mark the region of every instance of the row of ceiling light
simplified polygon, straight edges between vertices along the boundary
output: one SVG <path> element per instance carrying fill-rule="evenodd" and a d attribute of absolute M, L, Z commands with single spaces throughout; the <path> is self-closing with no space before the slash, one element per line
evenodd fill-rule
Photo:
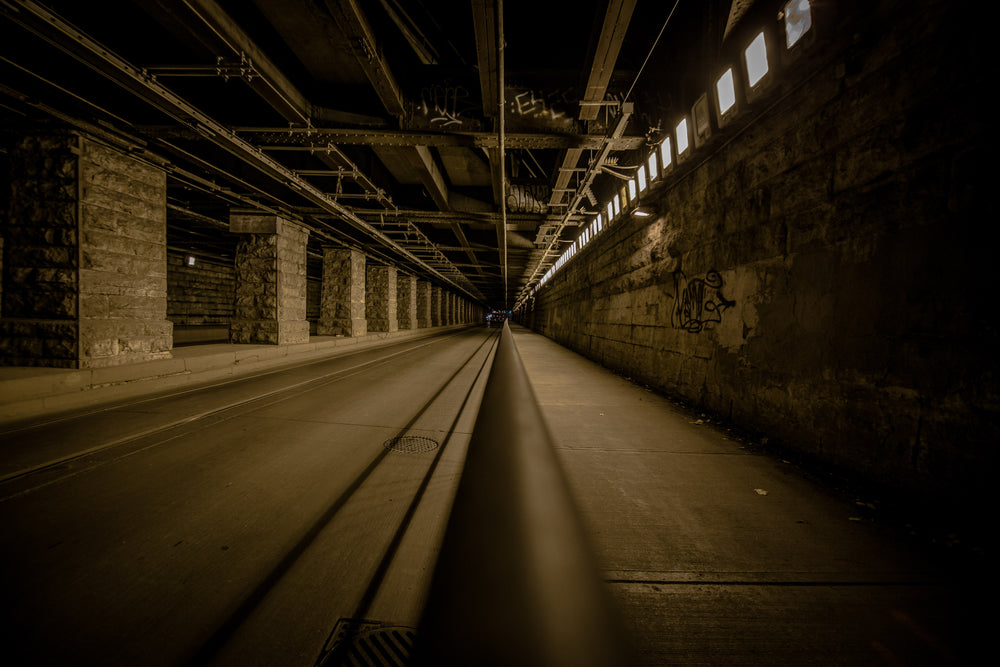
<path fill-rule="evenodd" d="M 592 221 L 583 228 L 576 239 L 553 264 L 530 292 L 531 297 L 586 245 L 625 212 L 637 217 L 647 217 L 653 214 L 650 207 L 640 205 L 640 196 L 655 182 L 661 181 L 676 163 L 686 159 L 694 143 L 699 146 L 706 140 L 710 131 L 708 95 L 702 95 L 691 110 L 692 124 L 686 115 L 675 124 L 672 134 L 667 134 L 623 188 L 611 198 Z M 743 51 L 741 62 L 740 76 L 746 83 L 746 99 L 754 99 L 766 85 L 771 68 L 768 59 L 768 44 L 765 30 L 760 30 Z M 812 27 L 811 0 L 788 0 L 779 16 L 785 38 L 785 48 L 790 51 Z M 739 104 L 736 93 L 736 78 L 733 67 L 728 67 L 715 81 L 713 101 L 717 126 L 723 127 L 733 120 L 739 110 Z"/>

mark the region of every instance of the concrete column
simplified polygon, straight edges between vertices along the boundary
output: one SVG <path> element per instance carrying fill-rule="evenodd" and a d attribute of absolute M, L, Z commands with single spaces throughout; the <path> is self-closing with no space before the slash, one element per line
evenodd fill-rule
<path fill-rule="evenodd" d="M 309 231 L 302 226 L 274 215 L 234 214 L 230 216 L 230 232 L 242 235 L 236 249 L 235 270 L 235 294 L 234 313 L 230 325 L 230 340 L 234 343 L 265 344 L 291 344 L 309 342 L 309 323 L 306 318 L 306 247 Z"/>
<path fill-rule="evenodd" d="M 397 317 L 397 269 L 393 267 L 368 264 L 366 268 L 366 310 L 367 328 L 369 332 L 393 332 L 398 330 Z"/>
<path fill-rule="evenodd" d="M 397 279 L 397 314 L 398 328 L 402 330 L 417 329 L 417 277 L 408 275 L 399 275 Z"/>
<path fill-rule="evenodd" d="M 436 286 L 431 286 L 431 326 L 434 327 L 442 326 L 442 291 L 440 287 Z"/>
<path fill-rule="evenodd" d="M 367 335 L 366 306 L 366 262 L 364 254 L 359 251 L 345 248 L 325 248 L 324 257 L 320 314 L 317 330 L 318 335 L 326 335 L 356 337 Z"/>
<path fill-rule="evenodd" d="M 10 182 L 2 184 L 11 193 L 4 226 L 3 317 L 0 321 L 0 365 L 97 368 L 171 357 L 172 325 L 166 318 L 167 305 L 166 246 L 166 173 L 70 129 L 24 136 L 12 141 L 8 153 Z"/>
<path fill-rule="evenodd" d="M 423 280 L 417 280 L 417 325 L 421 328 L 426 328 L 431 326 L 431 298 L 432 292 L 430 283 Z"/>

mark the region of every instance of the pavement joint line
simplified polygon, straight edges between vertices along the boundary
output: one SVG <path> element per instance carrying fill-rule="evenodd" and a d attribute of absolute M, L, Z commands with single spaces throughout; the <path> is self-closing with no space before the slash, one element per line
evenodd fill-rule
<path fill-rule="evenodd" d="M 921 572 L 873 572 L 870 576 L 833 572 L 762 572 L 704 571 L 648 572 L 610 571 L 605 573 L 604 582 L 611 585 L 623 585 L 640 584 L 670 586 L 774 586 L 779 587 L 846 586 L 942 586 L 948 584 Z"/>

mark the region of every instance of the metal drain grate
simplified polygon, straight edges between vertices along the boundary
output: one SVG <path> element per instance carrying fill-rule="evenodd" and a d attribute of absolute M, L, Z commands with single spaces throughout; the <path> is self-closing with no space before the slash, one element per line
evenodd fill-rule
<path fill-rule="evenodd" d="M 439 447 L 439 443 L 431 438 L 419 436 L 401 436 L 387 440 L 383 446 L 387 449 L 393 451 L 407 453 L 422 453 L 432 451 Z"/>
<path fill-rule="evenodd" d="M 341 619 L 337 624 L 332 637 L 325 649 L 326 654 L 319 664 L 325 667 L 405 667 L 409 661 L 416 631 L 409 627 L 389 625 L 384 623 L 346 619 Z"/>

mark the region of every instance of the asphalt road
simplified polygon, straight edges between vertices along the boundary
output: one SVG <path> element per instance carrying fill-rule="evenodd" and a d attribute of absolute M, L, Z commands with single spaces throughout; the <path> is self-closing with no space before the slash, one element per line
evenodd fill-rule
<path fill-rule="evenodd" d="M 0 583 L 6 612 L 0 661 L 5 664 L 122 665 L 231 664 L 247 665 L 309 665 L 321 663 L 334 643 L 333 630 L 342 619 L 364 618 L 405 627 L 416 626 L 493 352 L 496 330 L 472 329 L 439 337 L 375 348 L 236 381 L 176 392 L 6 429 L 0 435 Z"/>

